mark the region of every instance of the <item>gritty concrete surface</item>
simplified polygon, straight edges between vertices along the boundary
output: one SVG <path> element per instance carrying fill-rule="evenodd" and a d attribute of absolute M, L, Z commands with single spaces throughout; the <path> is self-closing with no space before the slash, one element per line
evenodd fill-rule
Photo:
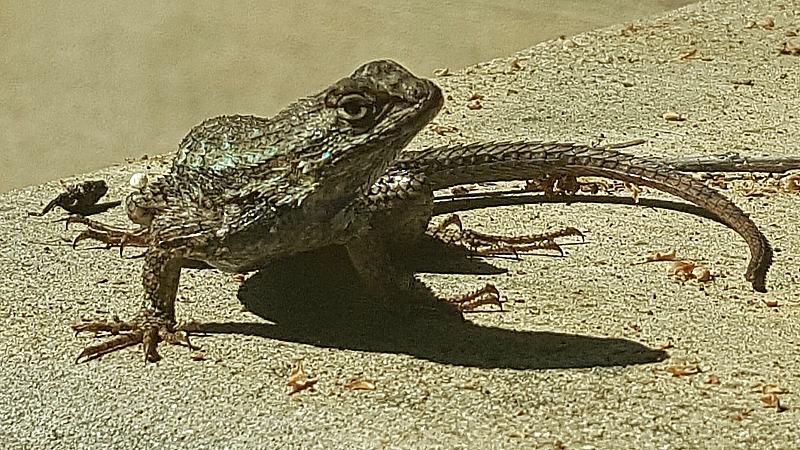
<path fill-rule="evenodd" d="M 742 277 L 749 252 L 737 234 L 715 223 L 679 213 L 629 207 L 594 205 L 527 205 L 464 213 L 465 225 L 481 230 L 520 234 L 573 225 L 587 233 L 586 243 L 566 246 L 565 257 L 535 255 L 487 261 L 507 273 L 474 275 L 426 274 L 421 277 L 437 295 L 452 296 L 492 281 L 507 296 L 506 313 L 467 313 L 465 323 L 447 316 L 388 311 L 363 299 L 349 270 L 336 255 L 290 262 L 242 279 L 214 271 L 185 270 L 179 294 L 178 319 L 203 321 L 206 333 L 193 339 L 204 350 L 194 354 L 180 347 L 162 347 L 162 362 L 143 365 L 139 347 L 130 348 L 78 366 L 73 359 L 95 337 L 75 337 L 68 325 L 84 318 L 134 315 L 139 305 L 141 261 L 134 250 L 72 249 L 69 242 L 78 233 L 53 220 L 59 215 L 28 217 L 61 191 L 57 181 L 0 195 L 0 319 L 0 446 L 7 448 L 194 448 L 311 448 L 800 449 L 800 293 L 796 263 L 800 249 L 800 195 L 781 192 L 748 196 L 751 180 L 730 180 L 723 192 L 750 213 L 777 250 L 765 294 L 755 293 Z M 650 19 L 546 43 L 438 80 L 447 93 L 448 104 L 435 123 L 458 129 L 441 137 L 428 127 L 413 145 L 520 137 L 588 142 L 646 139 L 648 143 L 629 150 L 641 155 L 694 155 L 734 151 L 749 155 L 788 155 L 798 153 L 800 56 L 780 55 L 776 48 L 800 31 L 800 2 L 722 0 L 701 3 Z M 713 283 L 677 282 L 667 276 L 667 263 L 634 264 L 651 252 L 670 250 L 719 274 Z M 110 198 L 122 198 L 131 172 L 164 168 L 152 159 L 108 168 L 76 179 L 106 178 L 111 186 Z M 287 378 L 297 358 L 318 382 L 314 389 L 288 396 Z M 344 384 L 357 375 L 375 384 L 375 390 L 349 390 Z M 667 368 L 697 365 L 703 372 L 674 378 Z M 103 221 L 126 224 L 121 210 L 99 216 Z M 666 122 L 661 115 L 671 108 L 686 117 L 682 122 Z M 777 391 L 781 409 L 762 402 L 765 392 Z M 483 95 L 480 110 L 466 108 L 473 94 Z"/>

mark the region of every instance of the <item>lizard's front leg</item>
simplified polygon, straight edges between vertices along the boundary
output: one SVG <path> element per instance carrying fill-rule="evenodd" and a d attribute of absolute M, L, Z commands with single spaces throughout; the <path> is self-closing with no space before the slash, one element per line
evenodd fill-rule
<path fill-rule="evenodd" d="M 397 250 L 412 246 L 422 237 L 432 214 L 432 206 L 433 194 L 423 174 L 414 175 L 385 175 L 372 185 L 368 193 L 358 198 L 353 205 L 355 221 L 354 227 L 361 231 L 345 245 L 354 267 L 375 294 L 385 297 L 397 291 L 408 291 L 415 283 L 413 272 L 396 261 Z"/>
<path fill-rule="evenodd" d="M 105 332 L 118 336 L 102 343 L 86 347 L 77 358 L 78 361 L 94 359 L 103 355 L 142 342 L 146 362 L 154 362 L 160 359 L 157 349 L 158 343 L 162 341 L 186 346 L 192 348 L 184 332 L 175 328 L 175 303 L 180 275 L 184 260 L 175 250 L 151 246 L 145 253 L 143 272 L 143 284 L 145 292 L 145 303 L 143 309 L 135 319 L 129 322 L 111 321 L 99 321 L 82 323 L 72 326 L 77 333 L 84 331 L 93 332 Z"/>
<path fill-rule="evenodd" d="M 108 249 L 116 246 L 120 246 L 120 255 L 126 246 L 143 247 L 147 247 L 151 238 L 150 234 L 149 227 L 141 227 L 136 230 L 128 230 L 114 227 L 80 216 L 71 216 L 66 220 L 67 228 L 70 224 L 77 223 L 86 225 L 87 229 L 83 230 L 73 241 L 73 247 L 74 249 L 81 240 L 92 239 L 105 243 Z"/>

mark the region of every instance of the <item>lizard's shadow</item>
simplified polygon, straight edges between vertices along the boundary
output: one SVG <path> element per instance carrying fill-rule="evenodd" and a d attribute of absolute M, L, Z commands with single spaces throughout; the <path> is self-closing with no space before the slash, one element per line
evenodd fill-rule
<path fill-rule="evenodd" d="M 383 302 L 370 295 L 341 247 L 330 248 L 281 260 L 248 279 L 240 288 L 239 299 L 251 311 L 274 324 L 230 323 L 205 324 L 202 328 L 205 332 L 239 333 L 320 346 L 377 352 L 404 353 L 420 358 L 448 364 L 493 368 L 538 369 L 623 365 L 647 363 L 664 359 L 666 352 L 650 349 L 636 342 L 620 339 L 606 339 L 562 333 L 518 331 L 477 325 L 464 319 L 450 304 L 436 299 L 430 290 L 421 283 L 402 297 Z M 460 267 L 462 271 L 498 271 L 495 267 L 479 262 L 477 268 Z"/>

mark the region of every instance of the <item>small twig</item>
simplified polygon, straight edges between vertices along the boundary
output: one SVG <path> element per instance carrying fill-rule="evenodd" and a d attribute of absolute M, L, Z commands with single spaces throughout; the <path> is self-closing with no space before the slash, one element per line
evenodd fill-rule
<path fill-rule="evenodd" d="M 674 158 L 664 158 L 660 161 L 679 171 L 690 172 L 753 172 L 782 173 L 787 171 L 800 169 L 800 157 L 744 157 L 736 153 Z"/>
<path fill-rule="evenodd" d="M 618 143 L 609 144 L 605 146 L 600 146 L 601 148 L 614 149 L 628 148 L 634 146 L 643 144 L 647 142 L 645 139 L 636 139 L 634 140 Z"/>

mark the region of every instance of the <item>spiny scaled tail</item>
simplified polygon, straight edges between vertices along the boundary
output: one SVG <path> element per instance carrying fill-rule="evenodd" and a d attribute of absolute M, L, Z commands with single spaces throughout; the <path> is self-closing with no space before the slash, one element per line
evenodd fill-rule
<path fill-rule="evenodd" d="M 577 176 L 599 176 L 646 186 L 675 195 L 715 214 L 726 224 L 744 238 L 750 249 L 751 257 L 745 276 L 756 291 L 766 292 L 765 278 L 772 261 L 772 249 L 765 237 L 750 218 L 737 206 L 721 194 L 686 173 L 676 171 L 655 160 L 630 155 L 613 150 L 568 144 L 533 142 L 491 142 L 433 148 L 401 155 L 396 168 L 425 172 L 435 190 L 455 185 L 488 181 L 506 181 L 528 179 L 543 175 L 558 174 Z"/>

